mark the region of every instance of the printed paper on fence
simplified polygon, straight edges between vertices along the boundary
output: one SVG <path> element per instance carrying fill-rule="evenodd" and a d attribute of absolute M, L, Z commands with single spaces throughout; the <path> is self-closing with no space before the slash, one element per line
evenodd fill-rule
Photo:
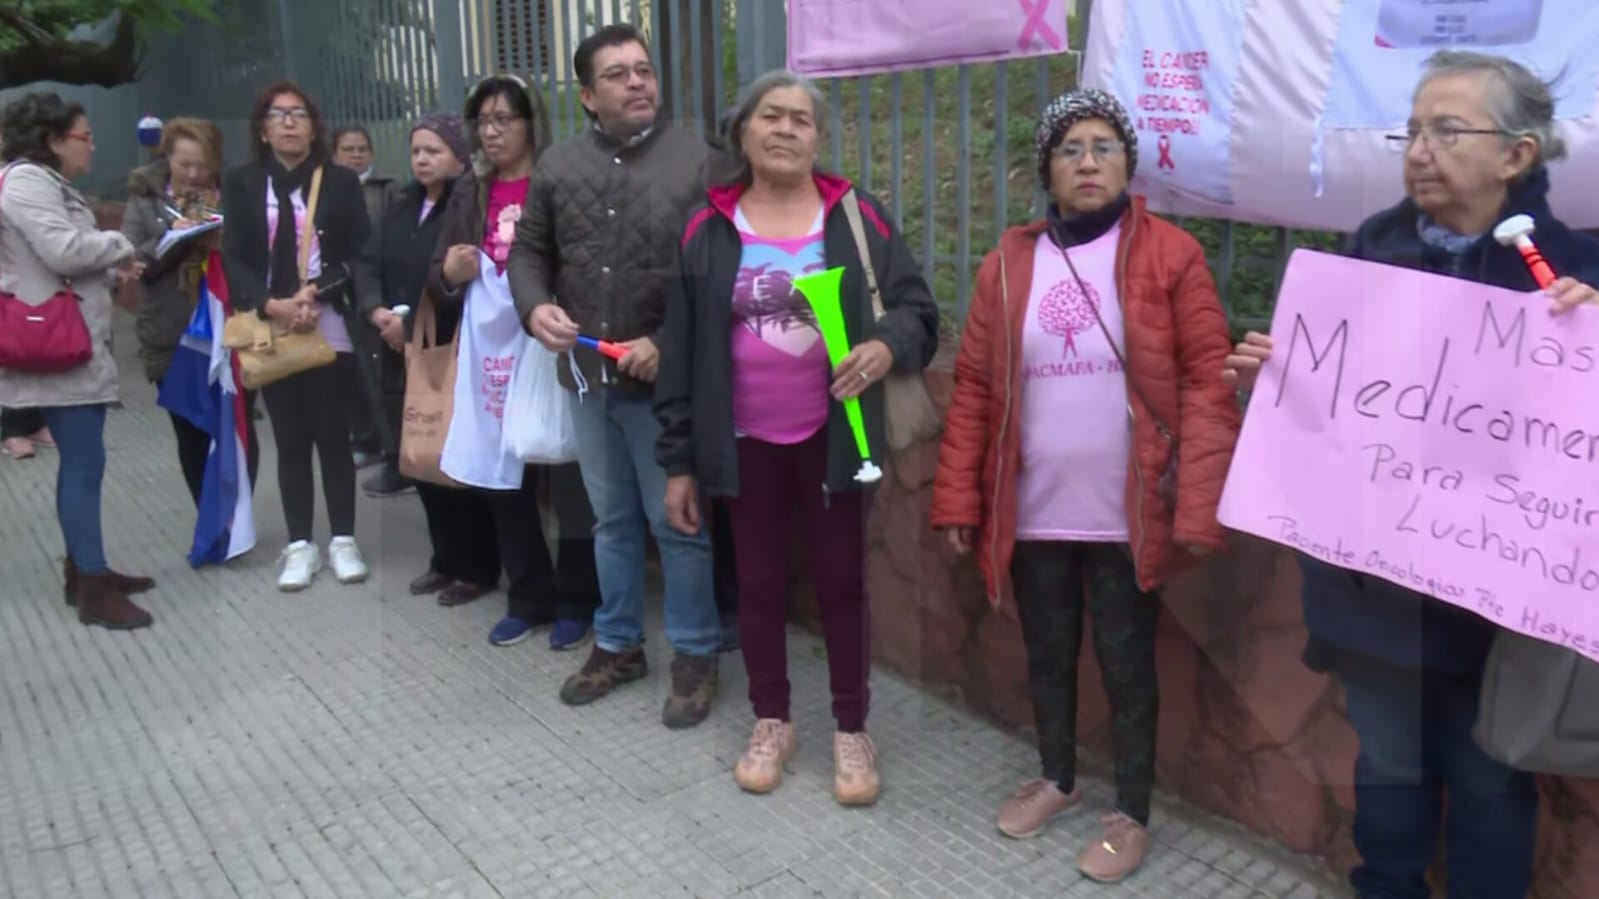
<path fill-rule="evenodd" d="M 1593 185 L 1599 182 L 1599 52 L 1599 2 L 1581 0 L 1251 0 L 1200 3 L 1189 0 L 1095 0 L 1084 58 L 1083 82 L 1115 92 L 1133 110 L 1145 101 L 1133 86 L 1147 84 L 1144 50 L 1163 50 L 1207 54 L 1209 65 L 1202 95 L 1211 114 L 1208 124 L 1226 131 L 1189 148 L 1174 135 L 1170 145 L 1192 157 L 1173 156 L 1163 170 L 1156 134 L 1141 162 L 1135 189 L 1146 194 L 1154 211 L 1313 229 L 1351 231 L 1369 215 L 1402 199 L 1402 156 L 1391 151 L 1384 137 L 1405 124 L 1423 60 L 1445 42 L 1519 58 L 1556 83 L 1558 124 L 1570 147 L 1570 159 L 1552 164 L 1554 212 L 1574 228 L 1599 228 L 1599 205 L 1592 201 Z M 1537 18 L 1533 40 L 1505 45 L 1485 45 L 1486 40 L 1521 41 Z M 1239 40 L 1233 71 L 1216 64 L 1231 57 L 1234 38 Z M 1187 90 L 1194 86 L 1179 76 L 1166 91 Z"/>

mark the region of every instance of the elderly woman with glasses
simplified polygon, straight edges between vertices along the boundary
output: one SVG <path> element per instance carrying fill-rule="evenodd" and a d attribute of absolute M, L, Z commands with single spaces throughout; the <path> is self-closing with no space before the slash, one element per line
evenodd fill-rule
<path fill-rule="evenodd" d="M 1310 668 L 1337 673 L 1346 690 L 1348 713 L 1362 744 L 1356 764 L 1354 840 L 1363 860 L 1350 877 L 1361 896 L 1426 899 L 1430 894 L 1426 876 L 1444 832 L 1451 895 L 1518 898 L 1529 893 L 1538 796 L 1532 775 L 1507 768 L 1486 756 L 1472 740 L 1481 679 L 1496 626 L 1480 617 L 1377 578 L 1365 578 L 1300 555 Z M 1514 214 L 1528 214 L 1536 221 L 1538 247 L 1556 271 L 1567 273 L 1545 292 L 1556 314 L 1599 299 L 1599 242 L 1569 230 L 1550 212 L 1548 164 L 1566 155 L 1553 123 L 1554 101 L 1548 87 L 1518 62 L 1478 53 L 1445 51 L 1429 59 L 1416 92 L 1407 130 L 1389 139 L 1402 156 L 1406 199 L 1364 221 L 1347 246 L 1349 256 L 1521 290 L 1537 288 L 1517 249 L 1502 246 L 1490 234 L 1497 223 Z M 1273 347 L 1270 336 L 1251 332 L 1227 360 L 1227 377 L 1248 390 Z"/>
<path fill-rule="evenodd" d="M 1155 642 L 1159 600 L 1153 592 L 1201 555 L 1223 548 L 1224 534 L 1215 514 L 1239 425 L 1237 405 L 1219 370 L 1230 344 L 1227 323 L 1201 246 L 1179 227 L 1151 215 L 1127 187 L 1137 163 L 1137 136 L 1121 103 L 1099 90 L 1074 90 L 1049 105 L 1035 133 L 1038 174 L 1052 201 L 1045 219 L 1008 230 L 980 268 L 955 370 L 955 384 L 936 476 L 932 520 L 959 554 L 974 551 L 996 607 L 1006 584 L 1012 585 L 1028 659 L 1043 776 L 1023 784 L 998 810 L 998 829 L 1012 838 L 1032 837 L 1083 801 L 1075 776 L 1078 664 L 1086 611 L 1092 618 L 1095 650 L 1110 702 L 1117 799 L 1103 819 L 1104 835 L 1084 849 L 1077 864 L 1084 874 L 1103 883 L 1122 880 L 1140 866 L 1149 845 L 1148 825 L 1155 772 L 1157 709 Z"/>

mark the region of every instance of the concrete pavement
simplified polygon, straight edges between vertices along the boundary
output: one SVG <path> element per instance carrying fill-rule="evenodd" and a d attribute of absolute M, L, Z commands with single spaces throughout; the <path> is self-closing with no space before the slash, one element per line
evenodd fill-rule
<path fill-rule="evenodd" d="M 752 724 L 739 657 L 723 657 L 721 697 L 710 721 L 691 732 L 671 733 L 658 724 L 669 659 L 655 626 L 649 679 L 584 710 L 563 707 L 555 693 L 582 655 L 551 653 L 541 637 L 507 650 L 490 647 L 484 637 L 504 608 L 501 593 L 450 611 L 405 592 L 429 555 L 415 496 L 361 502 L 359 536 L 376 576 L 362 587 L 342 588 L 325 572 L 310 592 L 280 595 L 272 583 L 283 531 L 267 422 L 257 506 L 260 548 L 225 568 L 192 571 L 182 562 L 193 521 L 167 422 L 131 358 L 123 358 L 125 408 L 111 412 L 105 518 L 112 564 L 161 581 L 145 599 L 158 625 L 133 635 L 83 628 L 61 603 L 51 450 L 28 462 L 0 459 L 0 877 L 0 893 L 14 897 L 360 897 L 805 896 L 1311 897 L 1343 894 L 1300 862 L 1263 846 L 1230 825 L 1161 799 L 1152 825 L 1157 843 L 1143 871 L 1122 887 L 1098 887 L 1075 874 L 1074 853 L 1099 830 L 1093 813 L 1076 814 L 1030 842 L 1004 840 L 992 826 L 995 806 L 1037 763 L 1030 745 L 877 672 L 871 728 L 883 758 L 885 794 L 872 810 L 842 810 L 831 800 L 831 730 L 822 645 L 796 630 L 789 641 L 801 748 L 785 785 L 769 798 L 742 795 L 729 774 Z M 1111 800 L 1108 784 L 1088 781 L 1089 804 L 1098 810 Z M 121 354 L 133 350 L 121 313 Z"/>

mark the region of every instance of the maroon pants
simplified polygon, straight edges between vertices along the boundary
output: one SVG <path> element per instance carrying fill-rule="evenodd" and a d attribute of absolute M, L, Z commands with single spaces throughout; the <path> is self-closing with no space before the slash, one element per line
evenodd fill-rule
<path fill-rule="evenodd" d="M 786 629 L 796 519 L 806 541 L 809 572 L 821 613 L 830 677 L 833 713 L 841 732 L 863 731 L 869 703 L 869 615 L 864 586 L 865 495 L 858 492 L 828 495 L 822 491 L 826 472 L 826 428 L 798 445 L 776 445 L 749 438 L 738 439 L 739 496 L 727 502 L 732 527 L 739 599 L 737 610 L 742 652 L 749 678 L 750 697 L 757 718 L 790 719 L 790 686 L 787 674 Z"/>

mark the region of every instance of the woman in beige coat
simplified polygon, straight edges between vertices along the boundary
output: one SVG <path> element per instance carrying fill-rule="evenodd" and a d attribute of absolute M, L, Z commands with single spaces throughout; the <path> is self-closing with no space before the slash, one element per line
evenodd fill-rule
<path fill-rule="evenodd" d="M 0 408 L 40 410 L 58 445 L 57 511 L 67 550 L 64 575 L 67 605 L 76 605 L 81 623 L 122 630 L 149 626 L 153 618 L 127 596 L 155 586 L 151 579 L 118 574 L 110 569 L 105 558 L 101 520 L 101 487 L 106 461 L 104 430 L 108 405 L 117 398 L 117 370 L 111 354 L 112 291 L 117 281 L 137 275 L 133 245 L 119 232 L 98 230 L 93 212 L 69 180 L 88 173 L 95 145 L 83 107 L 49 93 L 34 93 L 10 103 L 0 120 L 6 166 L 0 186 L 0 291 L 30 305 L 41 305 L 66 285 L 77 295 L 94 347 L 89 363 L 61 374 L 33 374 L 0 368 Z"/>

